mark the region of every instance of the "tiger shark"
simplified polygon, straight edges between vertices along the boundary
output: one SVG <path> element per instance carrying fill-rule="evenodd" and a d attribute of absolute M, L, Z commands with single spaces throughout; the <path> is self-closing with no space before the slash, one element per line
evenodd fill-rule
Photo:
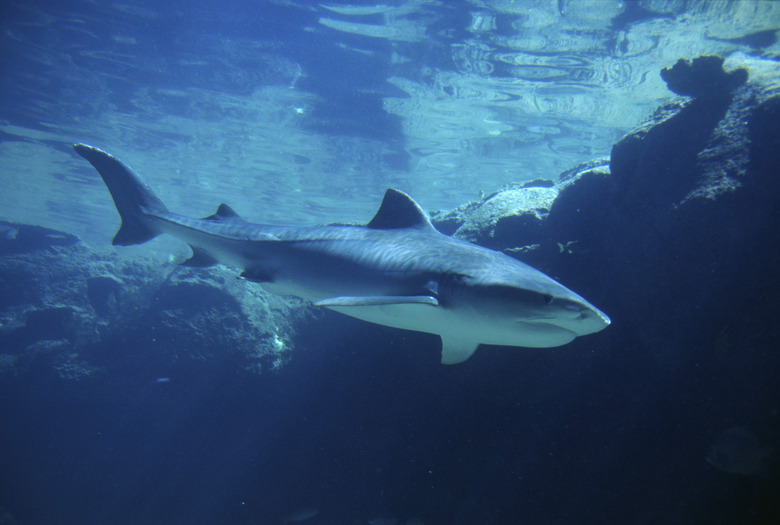
<path fill-rule="evenodd" d="M 572 341 L 575 337 L 598 332 L 610 324 L 610 318 L 580 296 L 543 273 L 508 255 L 439 233 L 421 207 L 408 195 L 396 189 L 388 189 L 376 214 L 365 226 L 352 225 L 274 226 L 248 223 L 226 204 L 220 204 L 215 214 L 204 218 L 191 218 L 171 212 L 129 166 L 107 152 L 79 142 L 72 147 L 99 172 L 112 197 L 122 222 L 112 241 L 114 245 L 140 244 L 166 232 L 188 243 L 193 255 L 182 264 L 203 268 L 219 263 L 241 269 L 240 277 L 258 283 L 272 293 L 297 296 L 313 303 L 362 320 L 396 328 L 438 334 L 442 341 L 441 363 L 452 364 L 466 361 L 481 344 L 521 347 L 555 347 Z"/>

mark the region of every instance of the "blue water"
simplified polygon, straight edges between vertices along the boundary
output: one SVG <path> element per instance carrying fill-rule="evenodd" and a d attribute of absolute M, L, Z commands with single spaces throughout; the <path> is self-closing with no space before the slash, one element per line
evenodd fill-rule
<path fill-rule="evenodd" d="M 608 156 L 613 144 L 661 104 L 674 98 L 657 73 L 680 58 L 709 53 L 778 51 L 776 40 L 759 36 L 780 26 L 780 14 L 773 2 L 443 1 L 367 2 L 243 1 L 99 2 L 63 1 L 4 2 L 0 27 L 0 219 L 59 229 L 96 246 L 107 246 L 120 221 L 95 171 L 69 149 L 72 142 L 87 142 L 117 155 L 134 167 L 172 209 L 190 216 L 208 216 L 223 201 L 254 222 L 311 224 L 332 221 L 368 221 L 388 186 L 405 190 L 429 210 L 452 208 L 511 182 L 551 178 L 581 162 Z M 718 387 L 711 377 L 725 368 L 708 363 L 701 347 L 684 357 L 651 352 L 616 322 L 609 347 L 578 340 L 563 351 L 479 351 L 467 367 L 440 367 L 436 339 L 325 314 L 326 321 L 303 326 L 292 361 L 275 374 L 252 374 L 230 361 L 186 361 L 172 378 L 161 374 L 154 353 L 132 338 L 113 340 L 108 354 L 92 348 L 97 363 L 125 374 L 68 383 L 42 367 L 32 383 L 8 378 L 0 402 L 0 505 L 20 523 L 248 523 L 365 524 L 380 518 L 427 525 L 545 523 L 710 523 L 725 509 L 737 517 L 771 499 L 760 479 L 722 477 L 704 461 L 712 437 L 740 413 L 777 410 L 764 396 L 733 398 L 736 387 Z M 186 247 L 157 240 L 148 253 L 186 255 Z M 567 278 L 587 288 L 591 274 L 573 272 Z M 706 406 L 727 406 L 728 417 L 716 420 Z"/>
<path fill-rule="evenodd" d="M 226 201 L 247 219 L 262 222 L 368 221 L 387 186 L 402 188 L 429 210 L 451 208 L 514 181 L 554 178 L 582 161 L 607 156 L 613 143 L 671 96 L 657 72 L 680 57 L 755 49 L 739 38 L 774 27 L 772 2 L 756 3 L 756 7 L 696 4 L 687 11 L 675 4 L 657 6 L 655 12 L 639 4 L 603 1 L 533 4 L 505 2 L 396 2 L 358 5 L 297 2 L 167 2 L 164 7 L 152 2 L 5 2 L 3 19 L 0 94 L 5 103 L 0 111 L 0 173 L 10 181 L 0 199 L 0 217 L 66 230 L 102 244 L 113 232 L 117 220 L 98 180 L 74 156 L 67 145 L 78 140 L 108 150 L 131 164 L 173 209 L 193 215 L 212 213 L 219 201 Z"/>

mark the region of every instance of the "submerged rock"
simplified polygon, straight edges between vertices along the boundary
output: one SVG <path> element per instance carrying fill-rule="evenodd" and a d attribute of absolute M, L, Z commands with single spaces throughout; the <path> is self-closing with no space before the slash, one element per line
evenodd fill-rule
<path fill-rule="evenodd" d="M 440 230 L 447 234 L 454 234 L 460 238 L 490 247 L 502 244 L 502 237 L 505 232 L 532 237 L 535 231 L 540 228 L 559 192 L 558 187 L 551 181 L 532 181 L 526 183 L 510 185 L 485 197 L 480 201 L 466 204 L 446 213 L 441 213 L 434 216 L 433 221 Z"/>
<path fill-rule="evenodd" d="M 670 90 L 680 95 L 698 97 L 705 97 L 718 96 L 731 91 L 743 84 L 748 78 L 747 70 L 741 68 L 728 72 L 723 70 L 724 58 L 717 56 L 708 55 L 698 57 L 692 60 L 680 59 L 672 68 L 663 68 L 660 73 Z"/>
<path fill-rule="evenodd" d="M 255 371 L 276 369 L 289 359 L 295 320 L 306 313 L 291 311 L 302 305 L 262 292 L 257 285 L 237 280 L 235 272 L 221 267 L 205 270 L 186 268 L 158 258 L 138 256 L 127 257 L 113 250 L 94 250 L 69 235 L 42 228 L 4 223 L 5 231 L 13 231 L 15 235 L 4 237 L 0 252 L 0 374 L 22 375 L 31 370 L 47 370 L 63 379 L 74 380 L 100 375 L 102 371 L 129 366 L 149 367 L 150 378 L 195 361 L 228 362 Z"/>
<path fill-rule="evenodd" d="M 780 196 L 777 153 L 780 149 L 780 72 L 776 62 L 736 54 L 725 61 L 718 57 L 703 57 L 677 65 L 663 74 L 673 90 L 697 96 L 668 102 L 615 145 L 608 163 L 605 158 L 563 174 L 554 185 L 514 185 L 452 211 L 434 215 L 434 224 L 443 231 L 511 253 L 554 276 L 563 276 L 566 284 L 609 312 L 617 310 L 644 330 L 669 336 L 668 325 L 686 339 L 698 332 L 681 320 L 699 315 L 701 301 L 760 287 L 759 281 L 775 283 L 774 275 L 766 275 L 761 253 L 772 250 L 764 240 L 778 237 L 777 203 Z"/>

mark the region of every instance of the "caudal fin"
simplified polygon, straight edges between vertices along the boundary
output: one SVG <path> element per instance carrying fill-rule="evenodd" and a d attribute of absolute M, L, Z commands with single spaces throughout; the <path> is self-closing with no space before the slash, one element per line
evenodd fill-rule
<path fill-rule="evenodd" d="M 140 178 L 132 169 L 115 157 L 97 148 L 82 143 L 78 143 L 73 145 L 76 152 L 91 163 L 98 172 L 109 190 L 122 221 L 120 228 L 114 236 L 112 244 L 117 245 L 129 245 L 143 243 L 157 236 L 160 233 L 152 229 L 148 220 L 148 214 L 158 214 L 167 212 L 167 208 L 162 202 Z"/>

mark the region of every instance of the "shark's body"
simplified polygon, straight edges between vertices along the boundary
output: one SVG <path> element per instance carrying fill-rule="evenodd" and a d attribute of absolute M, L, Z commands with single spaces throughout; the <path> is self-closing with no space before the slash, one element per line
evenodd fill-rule
<path fill-rule="evenodd" d="M 189 243 L 194 255 L 185 264 L 204 267 L 218 262 L 243 269 L 242 277 L 259 283 L 270 292 L 295 296 L 366 321 L 399 328 L 438 334 L 442 337 L 442 363 L 450 364 L 468 360 L 480 343 L 524 347 L 551 347 L 566 344 L 578 336 L 600 331 L 610 323 L 609 318 L 578 295 L 537 270 L 506 255 L 438 233 L 420 207 L 405 193 L 389 188 L 375 217 L 365 226 L 338 226 L 292 227 L 259 225 L 246 222 L 225 204 L 220 205 L 216 214 L 201 220 L 171 213 L 130 168 L 109 154 L 91 146 L 75 144 L 74 149 L 97 169 L 110 191 L 123 222 L 112 243 L 120 245 L 139 244 L 165 232 Z"/>

